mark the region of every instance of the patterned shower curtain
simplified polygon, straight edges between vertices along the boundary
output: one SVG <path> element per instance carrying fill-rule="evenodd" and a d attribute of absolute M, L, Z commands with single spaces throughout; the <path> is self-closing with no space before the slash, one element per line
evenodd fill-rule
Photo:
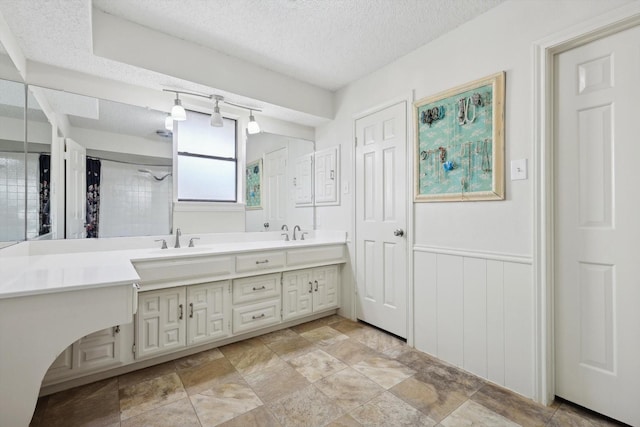
<path fill-rule="evenodd" d="M 86 162 L 87 180 L 86 178 L 87 191 L 86 228 L 86 238 L 97 238 L 99 230 L 100 191 L 101 167 L 101 160 L 87 157 Z"/>
<path fill-rule="evenodd" d="M 40 154 L 39 159 L 39 235 L 43 235 L 49 233 L 51 228 L 50 217 L 50 164 L 51 158 L 50 154 Z"/>

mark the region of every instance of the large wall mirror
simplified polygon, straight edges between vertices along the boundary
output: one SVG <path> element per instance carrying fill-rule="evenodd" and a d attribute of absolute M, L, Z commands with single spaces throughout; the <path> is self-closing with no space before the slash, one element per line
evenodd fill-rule
<path fill-rule="evenodd" d="M 172 233 L 173 178 L 172 174 L 173 144 L 172 133 L 165 128 L 166 112 L 30 85 L 3 80 L 0 87 L 0 242 L 41 239 L 159 235 Z M 314 142 L 266 132 L 248 136 L 245 151 L 247 165 L 256 161 L 260 164 L 260 182 L 242 180 L 244 195 L 249 194 L 247 185 L 253 185 L 263 198 L 259 206 L 249 206 L 245 213 L 245 231 L 279 230 L 283 224 L 313 230 L 315 221 L 312 194 L 312 174 Z"/>
<path fill-rule="evenodd" d="M 280 230 L 284 224 L 291 230 L 296 224 L 305 229 L 314 229 L 315 222 L 313 202 L 312 179 L 312 165 L 315 142 L 269 133 L 248 135 L 246 150 L 245 196 L 247 205 L 246 219 L 246 231 Z"/>

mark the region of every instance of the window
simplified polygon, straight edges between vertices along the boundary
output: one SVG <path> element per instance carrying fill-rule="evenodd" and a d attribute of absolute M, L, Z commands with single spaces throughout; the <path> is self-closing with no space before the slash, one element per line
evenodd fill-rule
<path fill-rule="evenodd" d="M 224 118 L 224 127 L 210 127 L 210 116 L 196 112 L 188 111 L 186 121 L 174 122 L 177 127 L 177 195 L 180 201 L 237 202 L 237 125 L 236 120 Z"/>

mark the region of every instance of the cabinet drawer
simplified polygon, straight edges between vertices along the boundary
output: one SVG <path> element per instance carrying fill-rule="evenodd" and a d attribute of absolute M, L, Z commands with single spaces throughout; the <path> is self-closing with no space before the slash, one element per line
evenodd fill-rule
<path fill-rule="evenodd" d="M 333 246 L 326 246 L 304 249 L 306 248 L 294 249 L 287 251 L 287 264 L 290 266 L 296 265 L 313 264 L 324 262 L 340 262 L 344 261 L 344 253 L 345 245 L 335 245 Z"/>
<path fill-rule="evenodd" d="M 141 282 L 145 284 L 149 283 L 203 277 L 211 280 L 216 277 L 225 276 L 229 274 L 233 271 L 233 256 L 218 256 L 216 257 L 188 257 L 172 259 L 144 261 L 135 261 L 134 266 L 141 279 Z"/>
<path fill-rule="evenodd" d="M 275 268 L 283 267 L 285 262 L 285 252 L 260 252 L 244 255 L 240 255 L 236 256 L 236 271 L 240 272 L 257 271 Z"/>
<path fill-rule="evenodd" d="M 239 307 L 233 309 L 233 334 L 249 331 L 271 325 L 276 324 L 280 322 L 280 298 Z"/>
<path fill-rule="evenodd" d="M 263 275 L 255 277 L 251 277 L 240 279 L 233 280 L 233 303 L 236 304 L 244 303 L 272 298 L 280 295 L 280 273 L 275 274 Z"/>

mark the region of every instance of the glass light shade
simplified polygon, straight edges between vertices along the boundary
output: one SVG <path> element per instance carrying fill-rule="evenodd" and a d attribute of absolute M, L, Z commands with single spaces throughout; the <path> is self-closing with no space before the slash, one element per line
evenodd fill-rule
<path fill-rule="evenodd" d="M 213 127 L 223 127 L 224 123 L 223 124 L 223 119 L 219 109 L 220 108 L 216 106 L 215 108 L 214 106 L 214 112 L 211 116 L 210 125 Z"/>
<path fill-rule="evenodd" d="M 176 98 L 174 105 L 171 110 L 171 116 L 174 121 L 182 121 L 186 120 L 186 112 L 184 108 L 182 107 L 180 99 Z"/>
<path fill-rule="evenodd" d="M 255 134 L 260 133 L 260 128 L 259 124 L 255 121 L 253 114 L 250 114 L 248 126 L 247 125 L 247 130 L 248 134 Z"/>
<path fill-rule="evenodd" d="M 165 123 L 164 125 L 166 130 L 171 131 L 173 131 L 173 120 L 171 115 L 168 115 L 165 119 Z"/>

